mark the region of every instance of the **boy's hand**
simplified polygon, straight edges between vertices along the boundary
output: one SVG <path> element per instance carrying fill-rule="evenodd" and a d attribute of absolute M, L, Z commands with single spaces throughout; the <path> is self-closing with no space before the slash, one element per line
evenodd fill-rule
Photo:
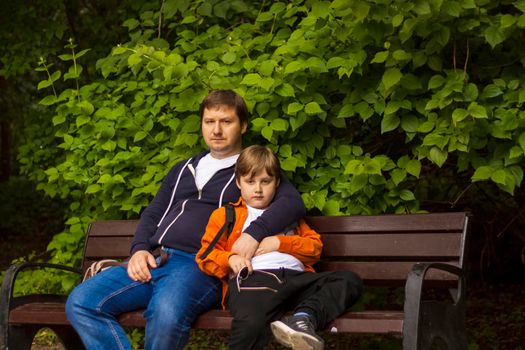
<path fill-rule="evenodd" d="M 132 280 L 142 282 L 148 282 L 151 278 L 150 268 L 156 268 L 157 264 L 153 255 L 149 252 L 145 250 L 139 250 L 133 254 L 128 263 L 127 269 L 128 275 Z"/>
<path fill-rule="evenodd" d="M 247 259 L 239 255 L 234 255 L 230 256 L 228 262 L 230 267 L 233 272 L 233 273 L 237 274 L 243 267 L 247 267 L 250 273 L 253 271 L 250 259 Z"/>
<path fill-rule="evenodd" d="M 278 250 L 280 246 L 280 239 L 275 236 L 270 236 L 263 239 L 255 252 L 255 256 L 267 253 L 274 251 L 278 251 Z"/>
<path fill-rule="evenodd" d="M 251 259 L 253 256 L 259 244 L 257 240 L 247 233 L 242 233 L 236 241 L 232 247 L 231 251 L 247 259 Z"/>

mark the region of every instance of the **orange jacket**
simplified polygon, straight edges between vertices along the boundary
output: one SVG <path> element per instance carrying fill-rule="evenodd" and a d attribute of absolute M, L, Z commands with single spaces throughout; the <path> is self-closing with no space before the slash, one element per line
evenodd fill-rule
<path fill-rule="evenodd" d="M 196 256 L 196 261 L 200 269 L 207 274 L 213 276 L 217 277 L 222 280 L 223 298 L 223 307 L 225 307 L 224 299 L 228 288 L 228 278 L 231 271 L 228 261 L 230 256 L 235 254 L 231 252 L 232 246 L 242 233 L 242 229 L 247 216 L 247 208 L 242 198 L 233 204 L 235 211 L 235 223 L 232 231 L 227 240 L 225 234 L 219 239 L 214 247 L 204 260 L 199 259 L 221 228 L 224 224 L 226 219 L 226 212 L 224 207 L 216 209 L 211 215 L 207 225 L 205 233 L 201 240 L 201 247 Z M 294 235 L 285 235 L 276 236 L 280 241 L 279 252 L 290 254 L 295 257 L 303 263 L 305 267 L 305 271 L 314 272 L 312 265 L 318 261 L 320 257 L 322 249 L 322 242 L 319 234 L 310 228 L 302 218 L 294 231 Z"/>

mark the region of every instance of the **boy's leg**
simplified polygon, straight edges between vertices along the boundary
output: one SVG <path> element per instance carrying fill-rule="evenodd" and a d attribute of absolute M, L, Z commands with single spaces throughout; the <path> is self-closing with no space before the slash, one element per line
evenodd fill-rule
<path fill-rule="evenodd" d="M 229 279 L 228 306 L 233 318 L 229 350 L 249 350 L 264 349 L 271 338 L 270 322 L 282 316 L 283 312 L 283 303 L 290 295 L 286 287 L 288 283 L 284 283 L 282 271 L 272 271 L 279 280 L 269 275 L 267 275 L 259 271 L 256 271 L 242 281 L 241 290 L 239 291 L 236 277 Z M 254 287 L 267 287 L 272 289 L 253 290 Z"/>
<path fill-rule="evenodd" d="M 313 317 L 312 322 L 316 329 L 322 328 L 329 322 L 336 318 L 355 303 L 361 294 L 362 290 L 362 282 L 360 277 L 352 271 L 342 271 L 335 271 L 316 273 L 305 273 L 297 279 L 297 283 L 302 284 L 303 288 L 297 290 L 302 291 L 294 296 L 291 304 L 296 305 L 294 312 L 303 312 L 307 313 Z"/>
<path fill-rule="evenodd" d="M 105 270 L 80 284 L 70 293 L 66 305 L 66 311 L 68 319 L 80 336 L 86 348 L 91 349 L 123 350 L 131 349 L 131 345 L 124 331 L 115 318 L 121 313 L 146 307 L 152 292 L 151 285 L 133 281 L 128 276 L 125 267 L 116 266 Z"/>
<path fill-rule="evenodd" d="M 220 281 L 203 273 L 195 262 L 195 255 L 177 250 L 167 249 L 169 256 L 167 261 L 161 268 L 152 270 L 152 280 L 155 285 L 151 300 L 144 314 L 146 321 L 146 330 L 145 349 L 161 350 L 166 349 L 174 350 L 183 349 L 188 340 L 192 323 L 198 315 L 212 308 L 220 308 L 221 289 Z"/>
<path fill-rule="evenodd" d="M 319 350 L 324 348 L 324 341 L 314 331 L 337 317 L 354 303 L 360 295 L 362 287 L 361 279 L 354 273 L 350 271 L 335 271 L 337 272 L 313 273 L 302 273 L 296 274 L 292 272 L 293 275 L 288 278 L 289 282 L 297 292 L 287 301 L 287 305 L 296 305 L 293 316 L 286 317 L 271 324 L 272 331 L 279 342 L 294 349 L 306 349 Z"/>

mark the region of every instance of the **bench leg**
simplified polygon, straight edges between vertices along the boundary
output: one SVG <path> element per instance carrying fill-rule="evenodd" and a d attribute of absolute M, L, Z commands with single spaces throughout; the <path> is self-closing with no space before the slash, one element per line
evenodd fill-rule
<path fill-rule="evenodd" d="M 435 302 L 423 302 L 421 305 L 421 313 L 417 333 L 417 338 L 414 336 L 405 336 L 403 342 L 403 350 L 428 350 L 432 349 L 455 350 L 466 350 L 467 346 L 464 309 L 451 304 L 446 304 Z"/>
<path fill-rule="evenodd" d="M 37 326 L 25 326 L 9 325 L 7 345 L 9 350 L 30 350 L 31 348 L 34 337 L 41 327 Z"/>
<path fill-rule="evenodd" d="M 44 327 L 40 326 L 24 325 L 26 326 L 10 325 L 9 328 L 7 345 L 9 350 L 31 350 L 32 345 L 34 338 L 38 331 Z M 71 326 L 51 326 L 50 329 L 55 333 L 66 350 L 80 350 L 85 349 L 78 335 Z"/>
<path fill-rule="evenodd" d="M 76 350 L 81 350 L 85 348 L 80 338 L 74 329 L 70 326 L 54 326 L 50 328 L 55 332 L 55 333 L 63 344 L 65 349 Z"/>

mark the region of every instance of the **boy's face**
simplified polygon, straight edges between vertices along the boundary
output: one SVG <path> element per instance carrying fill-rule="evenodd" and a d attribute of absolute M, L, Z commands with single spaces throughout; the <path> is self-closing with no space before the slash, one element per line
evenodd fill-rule
<path fill-rule="evenodd" d="M 253 208 L 264 209 L 269 206 L 273 199 L 277 188 L 279 184 L 279 180 L 274 177 L 267 174 L 266 170 L 263 171 L 251 177 L 250 174 L 241 177 L 236 182 L 241 192 L 241 195 L 246 204 Z"/>

